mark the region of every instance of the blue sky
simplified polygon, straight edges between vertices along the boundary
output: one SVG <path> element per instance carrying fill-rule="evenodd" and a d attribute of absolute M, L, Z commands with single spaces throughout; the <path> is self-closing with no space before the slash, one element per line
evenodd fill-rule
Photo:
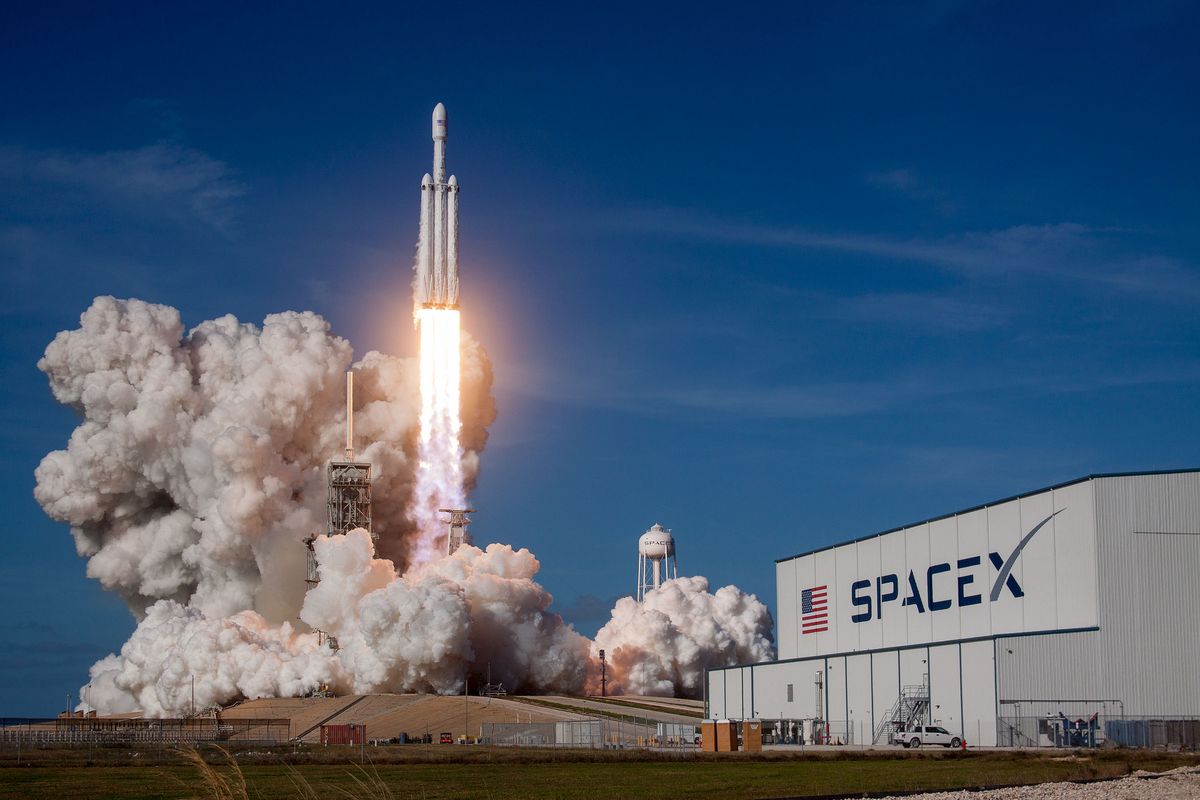
<path fill-rule="evenodd" d="M 95 294 L 135 297 L 180 307 L 187 325 L 228 312 L 253 322 L 279 309 L 315 309 L 363 351 L 413 352 L 408 289 L 421 174 L 430 168 L 429 111 L 441 99 L 451 111 L 450 169 L 461 179 L 464 320 L 495 361 L 499 410 L 475 502 L 477 536 L 532 548 L 559 609 L 591 635 L 612 598 L 632 590 L 636 536 L 656 520 L 676 530 L 682 571 L 745 587 L 774 605 L 773 558 L 1093 472 L 1198 466 L 1200 369 L 1200 118 L 1196 7 L 1186 3 L 942 3 L 727 6 L 616 4 L 544 12 L 512 5 L 355 9 L 310 5 L 265 12 L 163 4 L 121 10 L 20 3 L 8 6 L 0 33 L 0 260 L 5 281 L 0 372 L 8 391 L 1 418 L 5 555 L 0 561 L 0 621 L 9 639 L 0 667 L 0 714 L 51 713 L 84 681 L 89 663 L 120 645 L 134 624 L 122 604 L 88 581 L 65 528 L 47 520 L 32 499 L 33 469 L 44 453 L 64 445 L 75 419 L 54 404 L 35 362 L 56 331 L 72 327 Z"/>

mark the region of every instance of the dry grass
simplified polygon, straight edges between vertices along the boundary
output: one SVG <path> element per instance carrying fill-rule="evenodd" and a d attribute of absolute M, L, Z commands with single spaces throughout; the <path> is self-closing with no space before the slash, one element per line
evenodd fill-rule
<path fill-rule="evenodd" d="M 350 774 L 350 779 L 354 788 L 354 792 L 341 789 L 336 790 L 347 798 L 358 798 L 368 800 L 394 800 L 394 796 L 387 784 L 374 767 L 369 771 L 359 765 L 357 774 Z"/>
<path fill-rule="evenodd" d="M 223 758 L 223 763 L 212 763 L 194 748 L 186 748 L 179 750 L 180 755 L 197 770 L 199 783 L 206 791 L 206 796 L 214 800 L 248 800 L 247 783 L 243 772 L 235 757 L 218 745 L 215 749 Z"/>
<path fill-rule="evenodd" d="M 251 800 L 247 780 L 239 762 L 228 750 L 217 745 L 216 750 L 220 758 L 207 759 L 197 748 L 184 748 L 177 751 L 186 762 L 195 768 L 199 786 L 208 800 Z M 327 791 L 321 792 L 294 765 L 286 765 L 285 777 L 293 788 L 295 800 L 320 800 L 331 795 L 353 800 L 395 800 L 391 790 L 373 764 L 369 770 L 359 763 L 345 772 L 350 784 L 349 788 L 340 786 L 324 787 Z"/>

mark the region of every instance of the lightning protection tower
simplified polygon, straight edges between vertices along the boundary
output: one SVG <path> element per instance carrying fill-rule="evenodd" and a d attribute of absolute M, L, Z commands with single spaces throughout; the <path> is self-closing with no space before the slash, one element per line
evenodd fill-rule
<path fill-rule="evenodd" d="M 346 444 L 344 461 L 330 461 L 327 470 L 328 498 L 327 502 L 328 520 L 326 536 L 343 535 L 358 527 L 369 531 L 373 547 L 378 537 L 371 526 L 371 465 L 367 462 L 356 461 L 354 457 L 353 400 L 353 372 L 347 371 L 346 376 Z M 313 544 L 319 534 L 315 533 L 305 540 L 307 552 L 307 571 L 306 582 L 310 589 L 319 583 L 319 573 Z M 331 650 L 339 650 L 337 638 L 316 629 L 319 640 L 323 640 Z"/>
<path fill-rule="evenodd" d="M 370 532 L 372 544 L 378 539 L 377 534 L 372 530 L 371 517 L 371 464 L 354 460 L 353 397 L 353 373 L 348 371 L 346 389 L 347 415 L 345 461 L 331 461 L 328 467 L 328 535 L 342 535 L 356 528 L 362 528 Z"/>
<path fill-rule="evenodd" d="M 656 522 L 639 540 L 638 570 L 636 599 L 639 603 L 643 602 L 646 592 L 660 588 L 662 580 L 669 580 L 678 577 L 675 544 L 672 533 Z"/>
<path fill-rule="evenodd" d="M 475 509 L 439 509 L 440 513 L 450 513 L 447 549 L 447 555 L 453 555 L 460 546 L 470 542 L 466 529 L 471 520 L 465 514 L 475 513 Z"/>
<path fill-rule="evenodd" d="M 371 509 L 371 463 L 354 460 L 353 394 L 353 372 L 346 372 L 346 444 L 344 460 L 333 460 L 328 465 L 327 471 L 328 497 L 327 501 L 328 523 L 325 536 L 343 535 L 357 527 L 369 531 L 373 545 L 379 536 L 372 530 Z M 310 586 L 315 585 L 319 579 L 313 546 L 317 533 L 305 541 L 308 552 L 308 575 L 306 581 Z"/>

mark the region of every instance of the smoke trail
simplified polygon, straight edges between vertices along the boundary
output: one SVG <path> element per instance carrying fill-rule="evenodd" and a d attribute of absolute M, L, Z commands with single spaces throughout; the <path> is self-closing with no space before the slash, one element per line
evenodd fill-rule
<path fill-rule="evenodd" d="M 412 539 L 408 562 L 411 567 L 420 567 L 445 555 L 446 532 L 438 514 L 438 508 L 465 509 L 466 497 L 463 476 L 463 451 L 460 440 L 462 430 L 460 381 L 461 375 L 460 315 L 458 310 L 422 308 L 416 311 L 420 342 L 420 382 L 421 406 L 416 478 L 410 513 L 419 533 Z"/>

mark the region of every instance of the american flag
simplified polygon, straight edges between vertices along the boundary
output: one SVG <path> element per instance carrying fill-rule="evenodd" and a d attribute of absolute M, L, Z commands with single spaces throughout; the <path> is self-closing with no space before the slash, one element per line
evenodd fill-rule
<path fill-rule="evenodd" d="M 802 635 L 824 632 L 828 630 L 827 586 L 823 585 L 803 590 L 801 594 L 802 628 Z"/>

